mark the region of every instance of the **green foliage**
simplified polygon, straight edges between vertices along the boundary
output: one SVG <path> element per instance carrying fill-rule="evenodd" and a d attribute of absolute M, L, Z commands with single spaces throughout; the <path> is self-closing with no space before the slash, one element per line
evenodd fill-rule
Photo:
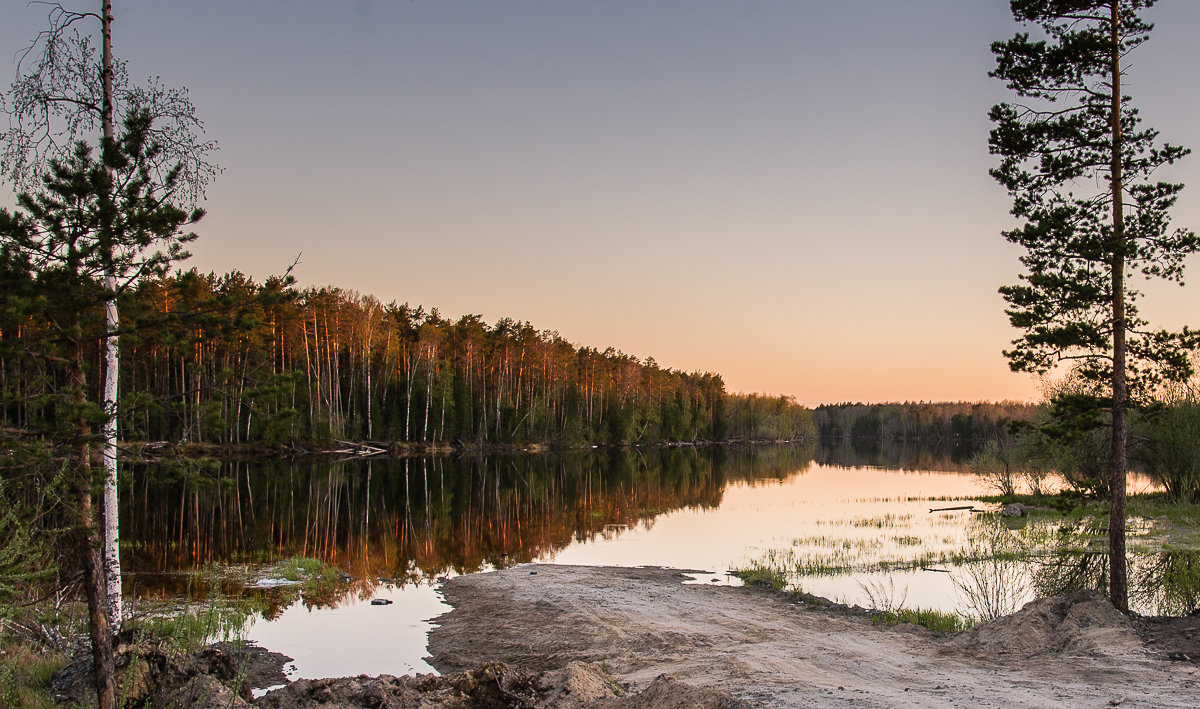
<path fill-rule="evenodd" d="M 845 403 L 819 406 L 813 412 L 814 423 L 820 436 L 863 440 L 896 441 L 936 440 L 951 441 L 987 441 L 1002 435 L 1010 422 L 1029 420 L 1038 414 L 1040 406 L 1014 402 L 906 402 L 877 404 Z"/>
<path fill-rule="evenodd" d="M 0 478 L 0 621 L 11 618 L 16 611 L 14 604 L 24 602 L 34 595 L 33 590 L 45 585 L 55 574 L 53 539 L 44 526 L 49 520 L 44 517 L 47 510 L 29 506 L 29 498 L 15 493 L 10 489 L 16 487 L 13 483 Z"/>
<path fill-rule="evenodd" d="M 1139 457 L 1143 462 L 1146 472 L 1162 485 L 1173 500 L 1195 503 L 1200 502 L 1200 404 L 1193 400 L 1184 400 L 1167 406 L 1161 407 L 1149 416 L 1142 432 L 1147 442 L 1139 451 Z"/>
<path fill-rule="evenodd" d="M 42 442 L 15 439 L 0 432 L 0 644 L 14 643 L 44 652 L 67 651 L 78 628 L 78 607 L 70 602 L 62 587 L 71 569 L 59 570 L 61 548 L 77 514 L 72 493 L 78 483 L 78 473 L 71 465 L 57 457 L 52 447 Z"/>
<path fill-rule="evenodd" d="M 155 610 L 139 615 L 136 609 L 131 625 L 155 636 L 164 638 L 185 652 L 194 652 L 213 642 L 240 638 L 247 624 L 253 616 L 263 610 L 263 604 L 244 594 L 227 594 L 224 590 L 231 580 L 228 569 L 215 564 L 210 564 L 189 578 L 188 596 L 195 591 L 204 591 L 204 601 L 198 605 L 179 610 L 169 609 L 165 612 Z"/>
<path fill-rule="evenodd" d="M 1045 374 L 1066 362 L 1087 390 L 1058 398 L 1058 416 L 1066 432 L 1085 434 L 1111 424 L 1110 598 L 1121 611 L 1128 607 L 1124 506 L 1128 452 L 1129 408 L 1148 402 L 1164 382 L 1184 382 L 1193 374 L 1190 353 L 1200 345 L 1200 332 L 1155 330 L 1138 313 L 1139 290 L 1130 282 L 1134 278 L 1182 283 L 1185 260 L 1200 248 L 1200 238 L 1192 231 L 1171 228 L 1169 213 L 1183 186 L 1153 179 L 1157 170 L 1189 154 L 1187 149 L 1158 141 L 1158 132 L 1144 127 L 1121 86 L 1128 54 L 1146 40 L 1152 27 L 1137 14 L 1156 0 L 1010 0 L 1016 21 L 1039 28 L 1042 39 L 1024 32 L 991 46 L 997 63 L 991 75 L 1004 81 L 1018 101 L 993 106 L 989 148 L 1001 161 L 990 173 L 1012 195 L 1012 215 L 1022 222 L 1003 236 L 1023 249 L 1021 283 L 1000 288 L 1011 324 L 1023 333 L 1005 353 L 1013 370 Z"/>
<path fill-rule="evenodd" d="M 319 560 L 307 557 L 293 557 L 282 562 L 279 567 L 279 573 L 281 577 L 290 581 L 299 581 L 321 575 L 327 567 Z"/>
<path fill-rule="evenodd" d="M 982 477 L 988 485 L 996 490 L 1002 497 L 1011 498 L 1017 493 L 1018 477 L 1017 462 L 1013 459 L 1010 442 L 1006 445 L 999 441 L 993 440 L 988 442 L 970 458 L 967 465 L 971 472 Z"/>
<path fill-rule="evenodd" d="M 332 288 L 298 290 L 285 278 L 256 283 L 236 271 L 222 276 L 185 271 L 167 277 L 143 279 L 119 300 L 123 317 L 120 428 L 128 438 L 186 443 L 284 445 L 291 442 L 357 439 L 434 444 L 597 444 L 626 445 L 735 439 L 808 441 L 816 437 L 812 411 L 785 397 L 728 393 L 719 375 L 668 370 L 618 351 L 576 347 L 555 333 L 505 318 L 490 326 L 475 315 L 449 322 L 433 310 L 379 302 L 370 297 Z M 53 313 L 93 312 L 82 305 L 24 312 L 0 323 L 0 346 L 22 353 L 41 346 L 38 358 L 14 359 L 0 411 L 0 425 L 42 425 L 67 413 L 62 403 L 44 404 L 60 374 L 50 363 L 63 354 L 52 335 L 58 326 Z M 30 292 L 30 302 L 50 302 L 49 285 L 32 278 L 28 266 L 14 262 L 14 289 Z M 93 339 L 85 339 L 83 360 L 88 382 L 98 379 Z M 83 330 L 104 326 L 99 311 Z M 87 415 L 102 420 L 99 409 Z"/>

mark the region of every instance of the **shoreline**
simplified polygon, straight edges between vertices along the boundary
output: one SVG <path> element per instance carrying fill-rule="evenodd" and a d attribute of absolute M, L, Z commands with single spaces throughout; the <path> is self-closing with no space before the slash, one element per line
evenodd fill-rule
<path fill-rule="evenodd" d="M 1000 705 L 1029 707 L 1118 706 L 1192 707 L 1200 687 L 1200 614 L 1174 618 L 1129 618 L 1092 590 L 1032 602 L 1016 613 L 962 632 L 944 633 L 909 625 L 875 625 L 875 611 L 756 586 L 722 586 L 683 583 L 699 572 L 671 568 L 525 564 L 497 571 L 453 577 L 440 585 L 451 611 L 436 617 L 428 638 L 428 661 L 441 675 L 377 674 L 286 681 L 282 668 L 291 659 L 267 646 L 218 643 L 187 657 L 174 657 L 161 645 L 126 650 L 158 667 L 142 690 L 200 707 L 232 707 L 375 706 L 366 699 L 396 698 L 404 706 L 644 709 L 651 707 L 903 707 Z M 86 698 L 90 662 L 80 657 L 55 682 L 71 696 Z"/>
<path fill-rule="evenodd" d="M 759 588 L 683 585 L 682 571 L 674 569 L 537 565 L 451 578 L 441 586 L 452 611 L 438 618 L 429 640 L 430 663 L 441 672 L 457 672 L 485 662 L 504 662 L 529 671 L 550 671 L 573 661 L 601 663 L 621 682 L 642 688 L 661 674 L 764 706 L 889 706 L 973 705 L 984 699 L 1010 706 L 1102 706 L 1116 701 L 1165 707 L 1186 707 L 1195 705 L 1200 669 L 1192 662 L 1173 662 L 1166 646 L 1190 633 L 1182 624 L 1198 625 L 1195 617 L 1158 622 L 1147 619 L 1134 623 L 1091 592 L 1035 601 L 1018 613 L 958 634 L 942 634 L 912 626 L 874 626 L 868 613 L 801 602 L 792 594 Z"/>
<path fill-rule="evenodd" d="M 732 447 L 765 445 L 797 446 L 816 445 L 814 440 L 730 439 L 715 441 L 697 439 L 689 441 L 664 441 L 625 444 L 557 443 L 536 442 L 513 444 L 463 442 L 459 441 L 434 443 L 393 441 L 358 441 L 292 442 L 285 445 L 180 443 L 165 441 L 120 442 L 123 462 L 139 462 L 184 457 L 204 457 L 222 460 L 257 460 L 280 457 L 297 460 L 406 458 L 481 455 L 564 453 L 581 451 Z"/>

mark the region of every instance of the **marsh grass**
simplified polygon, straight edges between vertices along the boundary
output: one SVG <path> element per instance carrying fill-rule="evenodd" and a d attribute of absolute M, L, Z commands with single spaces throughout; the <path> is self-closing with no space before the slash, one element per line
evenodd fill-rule
<path fill-rule="evenodd" d="M 858 519 L 850 521 L 850 526 L 858 528 L 874 528 L 878 529 L 893 528 L 900 526 L 907 526 L 912 520 L 913 514 L 898 514 L 888 513 L 872 517 Z"/>
<path fill-rule="evenodd" d="M 818 578 L 834 597 L 864 599 L 880 612 L 899 614 L 906 604 L 870 584 L 881 575 L 935 571 L 946 572 L 947 588 L 944 602 L 935 600 L 931 613 L 948 613 L 960 619 L 988 620 L 1013 612 L 1035 596 L 1056 595 L 1081 588 L 1103 588 L 1107 548 L 1107 503 L 1071 496 L 1019 495 L 1015 498 L 1030 507 L 1029 516 L 1017 519 L 1000 517 L 998 504 L 991 513 L 928 513 L 886 507 L 877 514 L 813 520 L 816 535 L 798 536 L 782 547 L 765 549 L 745 567 L 778 587 L 802 588 Z M 1140 584 L 1132 594 L 1144 614 L 1187 614 L 1200 605 L 1200 570 L 1200 534 L 1200 507 L 1173 502 L 1163 493 L 1130 495 L 1128 520 L 1131 582 Z M 954 627 L 952 622 L 932 619 L 918 624 L 942 630 Z M 1000 498 L 984 498 L 980 502 L 1000 503 Z"/>
<path fill-rule="evenodd" d="M 777 591 L 786 589 L 788 585 L 787 576 L 777 567 L 766 563 L 752 562 L 747 567 L 731 569 L 731 573 L 740 578 L 748 585 L 768 586 Z"/>
<path fill-rule="evenodd" d="M 310 600 L 327 598 L 341 586 L 341 574 L 339 570 L 316 559 L 304 557 L 292 557 L 270 565 L 253 568 L 237 564 L 210 564 L 190 574 L 185 597 L 203 597 L 203 602 L 186 606 L 149 604 L 143 601 L 133 609 L 134 615 L 133 623 L 147 632 L 167 639 L 182 650 L 193 652 L 213 642 L 242 639 L 248 626 L 255 618 L 265 616 L 269 609 L 282 603 L 289 604 L 298 596 Z M 271 598 L 250 584 L 254 578 L 278 578 L 291 582 L 295 585 L 273 588 Z"/>
<path fill-rule="evenodd" d="M 187 596 L 204 594 L 205 600 L 201 604 L 182 607 L 139 603 L 132 609 L 133 615 L 132 624 L 146 633 L 165 638 L 182 651 L 190 652 L 198 650 L 211 642 L 240 639 L 249 621 L 265 607 L 260 600 L 243 593 L 228 594 L 227 590 L 235 584 L 239 589 L 246 579 L 245 569 L 237 566 L 209 564 L 189 576 Z"/>

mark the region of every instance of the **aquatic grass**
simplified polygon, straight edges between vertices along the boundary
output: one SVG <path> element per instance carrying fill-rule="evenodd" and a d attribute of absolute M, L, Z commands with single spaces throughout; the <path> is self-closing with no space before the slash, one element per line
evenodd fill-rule
<path fill-rule="evenodd" d="M 760 561 L 754 561 L 745 567 L 730 569 L 730 573 L 742 579 L 745 584 L 753 586 L 765 586 L 777 591 L 787 589 L 788 581 L 786 576 L 780 568 Z"/>
<path fill-rule="evenodd" d="M 307 579 L 321 572 L 326 567 L 320 560 L 308 557 L 292 557 L 285 560 L 278 565 L 278 573 L 284 579 L 297 582 Z"/>
<path fill-rule="evenodd" d="M 210 599 L 201 607 L 195 610 L 172 615 L 148 617 L 136 623 L 149 634 L 169 639 L 171 643 L 187 652 L 194 652 L 213 642 L 240 639 L 249 621 L 261 609 L 246 601 L 232 601 L 228 599 Z"/>
<path fill-rule="evenodd" d="M 240 566 L 209 564 L 189 576 L 189 585 L 205 590 L 205 599 L 202 604 L 181 608 L 150 605 L 144 608 L 134 606 L 132 625 L 148 633 L 165 638 L 177 647 L 188 652 L 194 652 L 214 641 L 239 639 L 252 618 L 264 610 L 266 601 L 240 593 L 228 596 L 225 589 L 236 581 L 239 585 L 246 579 L 246 570 Z"/>
<path fill-rule="evenodd" d="M 853 550 L 866 551 L 878 549 L 883 546 L 883 542 L 875 538 L 840 538 L 824 536 L 811 536 L 797 538 L 792 541 L 792 547 L 802 547 L 807 546 L 848 551 Z"/>
<path fill-rule="evenodd" d="M 1030 506 L 1027 516 L 1015 520 L 1001 516 L 999 504 L 990 510 L 929 512 L 883 507 L 880 514 L 811 520 L 809 528 L 816 534 L 794 537 L 777 549 L 764 549 L 754 562 L 771 571 L 776 583 L 798 587 L 816 579 L 831 597 L 863 598 L 867 591 L 845 593 L 844 588 L 875 576 L 938 571 L 954 586 L 944 604 L 936 603 L 930 613 L 955 610 L 940 617 L 922 615 L 924 609 L 904 610 L 902 600 L 871 604 L 895 615 L 881 618 L 879 622 L 912 622 L 941 631 L 951 631 L 1013 611 L 1033 596 L 1056 595 L 1080 588 L 1099 588 L 1107 551 L 1107 503 L 1066 497 L 1059 503 L 1054 496 L 1017 496 Z M 1131 496 L 1129 521 L 1130 577 L 1144 588 L 1137 604 L 1147 612 L 1187 613 L 1200 602 L 1200 583 L 1181 571 L 1200 550 L 1200 507 L 1170 503 L 1163 495 Z M 902 498 L 907 504 L 925 500 Z M 975 497 L 950 499 L 981 501 Z"/>
<path fill-rule="evenodd" d="M 882 529 L 906 525 L 912 521 L 913 514 L 899 514 L 887 513 L 879 516 L 858 519 L 850 521 L 850 526 L 858 528 L 875 528 Z"/>
<path fill-rule="evenodd" d="M 878 497 L 856 498 L 853 501 L 857 503 L 900 503 L 951 502 L 974 501 L 980 499 L 976 496 L 939 496 L 917 495 L 901 495 L 893 497 Z"/>
<path fill-rule="evenodd" d="M 285 605 L 298 596 L 309 602 L 327 597 L 341 585 L 342 576 L 339 570 L 316 559 L 307 557 L 291 557 L 255 570 L 240 564 L 209 564 L 188 574 L 188 589 L 186 595 L 204 598 L 201 603 L 184 606 L 160 604 L 141 601 L 134 608 L 133 625 L 149 633 L 165 638 L 184 651 L 195 651 L 212 642 L 241 639 L 248 625 L 257 617 L 265 616 L 270 609 L 283 601 Z M 287 587 L 281 600 L 279 587 L 266 594 L 251 584 L 253 578 L 282 579 L 293 584 Z"/>

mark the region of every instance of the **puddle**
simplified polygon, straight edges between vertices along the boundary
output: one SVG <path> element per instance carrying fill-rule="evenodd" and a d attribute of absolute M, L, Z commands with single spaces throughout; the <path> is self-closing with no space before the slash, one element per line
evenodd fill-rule
<path fill-rule="evenodd" d="M 334 607 L 308 608 L 299 600 L 271 621 L 258 620 L 248 627 L 245 638 L 265 648 L 291 656 L 295 662 L 284 670 L 289 679 L 388 674 L 395 675 L 437 673 L 426 661 L 428 632 L 435 626 L 431 621 L 451 609 L 434 585 L 410 585 L 402 587 L 379 586 L 369 597 L 347 599 Z M 373 597 L 393 601 L 387 605 L 370 605 Z"/>
<path fill-rule="evenodd" d="M 685 585 L 718 585 L 738 587 L 745 585 L 743 580 L 739 577 L 727 572 L 722 573 L 706 572 L 697 572 L 695 573 L 683 573 L 689 579 L 682 582 Z"/>

